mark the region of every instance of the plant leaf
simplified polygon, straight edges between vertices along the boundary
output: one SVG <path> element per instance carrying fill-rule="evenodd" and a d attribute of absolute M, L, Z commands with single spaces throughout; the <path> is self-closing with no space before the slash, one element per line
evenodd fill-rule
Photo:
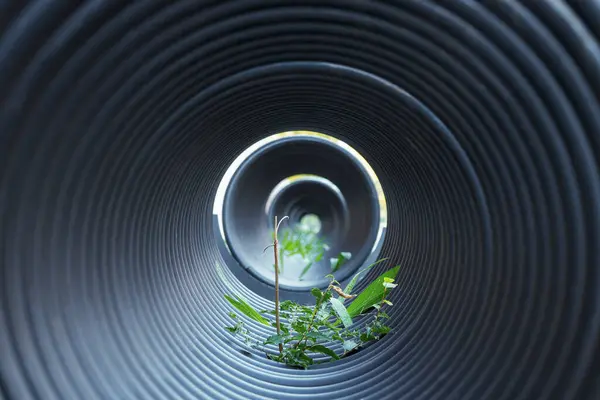
<path fill-rule="evenodd" d="M 345 299 L 349 299 L 354 297 L 357 295 L 350 295 L 346 293 L 344 293 L 342 289 L 340 287 L 333 285 L 331 286 L 330 286 L 332 290 L 336 292 L 341 298 Z"/>
<path fill-rule="evenodd" d="M 373 324 L 373 325 L 371 329 L 372 333 L 376 334 L 377 335 L 384 335 L 390 332 L 391 331 L 391 327 L 378 323 Z"/>
<path fill-rule="evenodd" d="M 309 367 L 308 366 L 313 364 L 313 359 L 304 353 L 299 353 L 297 357 L 297 359 L 301 362 L 300 364 L 305 368 Z"/>
<path fill-rule="evenodd" d="M 320 301 L 323 295 L 321 291 L 317 288 L 313 288 L 312 290 L 311 288 L 311 294 L 315 297 L 317 301 Z"/>
<path fill-rule="evenodd" d="M 349 328 L 352 324 L 352 319 L 350 315 L 346 309 L 341 301 L 336 298 L 331 297 L 329 301 L 332 305 L 332 307 L 339 317 L 346 328 Z"/>
<path fill-rule="evenodd" d="M 237 300 L 227 295 L 223 296 L 237 309 L 249 318 L 258 322 L 264 325 L 269 326 L 269 321 L 258 313 L 255 309 L 242 298 L 236 295 Z"/>
<path fill-rule="evenodd" d="M 264 344 L 273 344 L 275 345 L 284 343 L 285 337 L 281 335 L 271 335 L 265 340 Z"/>
<path fill-rule="evenodd" d="M 291 341 L 298 341 L 302 339 L 303 337 L 303 335 L 299 334 L 287 338 L 286 340 L 285 338 L 285 343 L 287 343 Z"/>
<path fill-rule="evenodd" d="M 283 311 L 289 311 L 298 306 L 298 304 L 290 300 L 286 300 L 280 303 L 280 310 Z"/>
<path fill-rule="evenodd" d="M 351 253 L 347 252 L 340 252 L 337 258 L 332 258 L 330 259 L 331 267 L 332 272 L 336 272 L 339 268 L 351 258 Z"/>
<path fill-rule="evenodd" d="M 355 298 L 349 306 L 347 310 L 349 314 L 352 318 L 360 314 L 374 305 L 378 304 L 382 301 L 385 291 L 383 284 L 385 277 L 391 278 L 395 278 L 399 270 L 400 266 L 397 266 L 385 272 L 378 277 L 361 292 L 359 296 Z"/>
<path fill-rule="evenodd" d="M 322 345 L 314 345 L 306 349 L 313 352 L 324 354 L 327 355 L 336 360 L 340 359 L 338 355 L 332 350 Z"/>
<path fill-rule="evenodd" d="M 308 272 L 311 267 L 313 263 L 314 262 L 309 262 L 304 268 L 298 278 L 298 279 L 302 279 L 304 275 Z"/>
<path fill-rule="evenodd" d="M 360 275 L 367 272 L 374 266 L 382 262 L 387 260 L 389 258 L 383 258 L 371 264 L 355 274 L 344 290 L 345 293 L 350 294 L 358 282 L 358 279 Z"/>
<path fill-rule="evenodd" d="M 314 260 L 314 262 L 318 262 L 321 261 L 324 255 L 324 251 L 321 251 L 321 252 L 317 254 Z"/>
<path fill-rule="evenodd" d="M 311 331 L 306 334 L 306 337 L 311 338 L 317 340 L 328 340 L 331 338 L 323 333 Z"/>
<path fill-rule="evenodd" d="M 354 341 L 350 340 L 343 342 L 343 346 L 344 350 L 349 351 L 350 351 L 357 347 L 358 345 L 359 344 Z"/>
<path fill-rule="evenodd" d="M 292 328 L 297 332 L 301 333 L 305 333 L 307 329 L 307 328 L 302 322 L 298 321 L 293 323 L 292 324 Z"/>

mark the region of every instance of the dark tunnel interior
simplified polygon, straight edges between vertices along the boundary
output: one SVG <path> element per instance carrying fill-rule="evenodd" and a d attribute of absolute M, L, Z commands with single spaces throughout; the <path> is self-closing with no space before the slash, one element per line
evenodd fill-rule
<path fill-rule="evenodd" d="M 0 7 L 0 398 L 12 399 L 493 399 L 599 399 L 600 387 L 600 1 L 304 1 L 299 3 L 272 1 L 105 1 L 12 1 Z M 224 252 L 212 210 L 218 185 L 228 167 L 249 145 L 278 132 L 310 129 L 342 140 L 364 156 L 379 178 L 387 203 L 387 229 L 378 253 L 401 267 L 390 313 L 393 333 L 351 357 L 301 370 L 283 367 L 254 351 L 248 353 L 224 330 L 230 306 L 222 296 L 234 289 L 259 308 L 273 306 L 273 287 L 239 271 L 238 261 Z M 378 205 L 368 201 L 370 186 L 345 196 L 362 240 L 372 241 Z M 331 173 L 331 180 L 355 179 L 351 167 L 337 170 L 334 163 L 319 164 L 309 151 L 297 161 L 302 169 Z M 256 177 L 245 193 L 267 193 L 277 180 Z M 270 328 L 249 321 L 248 326 L 256 337 L 268 337 Z M 287 175 L 285 156 L 265 166 Z M 364 287 L 386 268 L 378 264 L 358 286 Z M 246 236 L 254 224 L 239 216 Z M 236 211 L 246 216 L 249 205 L 240 202 Z"/>

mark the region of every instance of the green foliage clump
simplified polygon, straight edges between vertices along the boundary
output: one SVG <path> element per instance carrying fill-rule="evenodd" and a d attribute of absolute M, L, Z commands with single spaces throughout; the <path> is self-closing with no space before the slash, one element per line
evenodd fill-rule
<path fill-rule="evenodd" d="M 337 360 L 358 350 L 369 342 L 378 340 L 390 332 L 390 327 L 385 324 L 389 316 L 384 310 L 393 305 L 387 298 L 390 291 L 397 286 L 394 281 L 400 267 L 392 268 L 377 278 L 357 296 L 351 293 L 359 277 L 383 259 L 357 273 L 343 290 L 332 275 L 328 275 L 330 283 L 324 291 L 314 287 L 311 291 L 316 300 L 313 306 L 304 305 L 288 300 L 281 302 L 279 309 L 257 311 L 241 298 L 235 299 L 226 295 L 227 299 L 239 312 L 264 325 L 266 318 L 262 316 L 274 316 L 278 314 L 281 320 L 278 334 L 271 335 L 261 342 L 251 337 L 242 320 L 234 313 L 229 314 L 235 325 L 224 328 L 233 334 L 241 336 L 250 347 L 264 350 L 268 358 L 292 367 L 307 368 L 315 363 L 314 357 L 319 354 L 328 356 L 330 361 Z M 370 321 L 362 327 L 354 329 L 353 318 L 373 310 L 377 311 Z M 280 351 L 276 353 L 268 351 L 270 345 L 279 346 Z M 271 320 L 268 324 L 275 328 L 277 323 Z M 347 308 L 344 303 L 349 299 L 353 300 Z"/>
<path fill-rule="evenodd" d="M 280 263 L 280 271 L 283 271 L 285 257 L 291 257 L 297 255 L 301 256 L 305 260 L 306 264 L 301 273 L 298 279 L 302 279 L 314 263 L 321 261 L 326 251 L 329 250 L 329 247 L 316 231 L 305 225 L 299 224 L 291 228 L 286 228 L 281 231 L 281 237 L 279 241 Z"/>
<path fill-rule="evenodd" d="M 281 230 L 279 241 L 279 272 L 283 272 L 286 257 L 300 256 L 305 262 L 304 267 L 297 279 L 302 280 L 304 276 L 311 268 L 315 264 L 321 261 L 326 253 L 330 248 L 324 239 L 319 234 L 315 227 L 305 223 L 301 223 L 292 227 L 288 227 Z M 337 257 L 331 258 L 329 261 L 332 272 L 337 272 L 352 256 L 350 252 L 340 252 Z M 272 234 L 273 240 L 275 236 L 274 230 Z"/>

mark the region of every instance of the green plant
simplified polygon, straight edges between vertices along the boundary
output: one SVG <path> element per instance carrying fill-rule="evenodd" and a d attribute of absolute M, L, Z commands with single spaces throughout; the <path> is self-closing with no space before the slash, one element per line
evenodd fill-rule
<path fill-rule="evenodd" d="M 299 255 L 306 263 L 298 279 L 302 279 L 314 263 L 321 261 L 325 253 L 330 248 L 317 232 L 301 224 L 295 226 L 284 228 L 281 232 L 281 238 L 279 242 L 281 245 L 279 249 L 280 272 L 283 271 L 285 257 L 290 257 Z M 275 232 L 273 232 L 273 238 L 275 238 Z"/>
<path fill-rule="evenodd" d="M 304 305 L 288 300 L 279 303 L 278 272 L 278 243 L 276 235 L 273 243 L 276 275 L 276 293 L 275 310 L 256 311 L 241 297 L 225 296 L 231 305 L 247 317 L 257 322 L 274 327 L 277 332 L 261 342 L 251 337 L 242 320 L 234 313 L 229 314 L 235 325 L 224 328 L 233 334 L 241 336 L 248 346 L 264 350 L 268 358 L 295 367 L 306 368 L 315 363 L 314 357 L 319 353 L 328 356 L 330 361 L 339 359 L 358 350 L 369 342 L 378 340 L 391 331 L 385 322 L 389 317 L 383 308 L 393 306 L 388 299 L 389 292 L 397 286 L 394 281 L 399 270 L 398 266 L 387 271 L 374 280 L 359 295 L 351 294 L 360 276 L 385 259 L 373 263 L 357 273 L 343 290 L 333 275 L 328 275 L 330 283 L 325 290 L 313 288 L 310 293 L 316 298 L 313 306 Z M 353 318 L 373 310 L 377 311 L 369 322 L 361 327 L 354 329 Z M 279 352 L 268 351 L 271 345 L 277 346 Z M 275 321 L 268 320 L 262 315 L 275 317 Z M 344 303 L 348 300 L 353 300 L 347 308 Z M 275 219 L 275 233 L 279 225 Z"/>
<path fill-rule="evenodd" d="M 338 256 L 335 258 L 331 258 L 330 261 L 331 268 L 332 272 L 337 272 L 341 266 L 347 262 L 351 257 L 351 253 L 347 252 L 340 252 Z"/>
<path fill-rule="evenodd" d="M 304 260 L 305 264 L 297 279 L 302 280 L 304 276 L 314 264 L 320 262 L 323 258 L 326 251 L 330 249 L 329 245 L 326 242 L 319 234 L 318 230 L 312 225 L 305 223 L 300 223 L 294 226 L 282 229 L 280 233 L 279 246 L 279 272 L 283 272 L 286 257 L 300 256 Z M 351 252 L 340 252 L 337 257 L 330 258 L 330 266 L 332 272 L 337 272 L 341 266 L 351 259 Z M 275 233 L 273 230 L 272 236 L 275 240 Z"/>

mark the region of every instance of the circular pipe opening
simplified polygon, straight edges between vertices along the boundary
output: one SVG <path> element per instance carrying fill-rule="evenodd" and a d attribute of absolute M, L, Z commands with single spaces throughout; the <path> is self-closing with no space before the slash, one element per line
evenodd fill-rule
<path fill-rule="evenodd" d="M 300 225 L 302 230 L 318 234 L 321 230 L 322 225 L 319 216 L 315 214 L 308 213 L 303 215 L 300 219 Z"/>
<path fill-rule="evenodd" d="M 323 287 L 328 284 L 327 274 L 334 272 L 340 283 L 350 277 L 363 263 L 377 255 L 375 250 L 383 237 L 385 218 L 385 201 L 379 182 L 365 160 L 350 146 L 328 135 L 310 132 L 295 134 L 283 133 L 268 138 L 241 155 L 232 165 L 234 170 L 226 174 L 220 186 L 225 194 L 216 197 L 216 202 L 223 201 L 214 208 L 221 211 L 222 239 L 232 257 L 230 265 L 244 281 L 255 279 L 267 284 L 260 286 L 259 293 L 268 296 L 274 285 L 274 268 L 271 254 L 261 251 L 272 241 L 274 216 L 289 217 L 280 230 L 280 287 L 282 291 L 305 292 L 316 286 Z M 313 231 L 302 222 L 302 218 L 318 227 Z M 342 253 L 344 263 L 337 261 Z"/>

